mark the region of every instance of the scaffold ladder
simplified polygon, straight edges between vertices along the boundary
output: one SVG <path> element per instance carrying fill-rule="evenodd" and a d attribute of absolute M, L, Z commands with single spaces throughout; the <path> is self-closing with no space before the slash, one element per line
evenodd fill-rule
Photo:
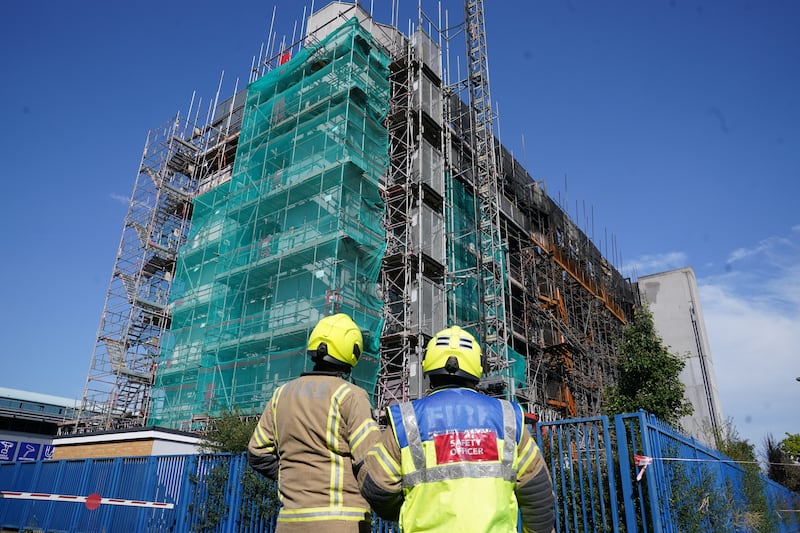
<path fill-rule="evenodd" d="M 478 280 L 481 296 L 481 335 L 485 353 L 485 376 L 502 379 L 506 385 L 504 395 L 510 398 L 514 397 L 514 383 L 509 374 L 507 338 L 507 324 L 505 308 L 505 250 L 500 230 L 498 171 L 495 151 L 494 130 L 490 89 L 483 0 L 465 0 L 465 24 L 468 70 L 468 83 L 472 129 L 473 161 L 479 206 L 478 230 L 480 250 L 478 269 Z"/>

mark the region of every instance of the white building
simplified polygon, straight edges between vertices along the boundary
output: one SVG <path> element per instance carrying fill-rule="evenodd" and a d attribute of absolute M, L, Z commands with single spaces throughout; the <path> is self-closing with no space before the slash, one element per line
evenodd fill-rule
<path fill-rule="evenodd" d="M 694 273 L 690 267 L 639 277 L 638 285 L 643 304 L 647 304 L 653 316 L 655 327 L 671 354 L 685 358 L 686 364 L 680 378 L 686 388 L 686 397 L 694 407 L 694 413 L 680 420 L 684 431 L 702 442 L 714 446 L 712 432 L 722 428 L 723 418 L 710 349 Z"/>

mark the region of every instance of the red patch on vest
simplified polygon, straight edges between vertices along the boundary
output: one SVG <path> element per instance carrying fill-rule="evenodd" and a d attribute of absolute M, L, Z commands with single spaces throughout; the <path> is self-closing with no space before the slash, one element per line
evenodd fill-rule
<path fill-rule="evenodd" d="M 437 464 L 443 464 L 468 461 L 472 462 L 493 461 L 498 459 L 497 440 L 496 433 L 491 430 L 470 430 L 443 434 L 434 436 Z"/>

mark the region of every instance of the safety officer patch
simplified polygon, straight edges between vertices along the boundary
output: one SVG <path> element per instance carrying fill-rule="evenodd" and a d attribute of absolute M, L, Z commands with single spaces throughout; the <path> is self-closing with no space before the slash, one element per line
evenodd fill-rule
<path fill-rule="evenodd" d="M 477 429 L 479 430 L 458 431 L 435 435 L 433 438 L 435 446 L 437 464 L 444 464 L 458 462 L 477 462 L 498 460 L 497 437 L 495 431 L 487 429 Z"/>

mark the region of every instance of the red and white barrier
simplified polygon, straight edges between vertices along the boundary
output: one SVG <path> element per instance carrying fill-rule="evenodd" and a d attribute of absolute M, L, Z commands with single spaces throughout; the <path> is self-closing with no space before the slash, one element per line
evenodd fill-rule
<path fill-rule="evenodd" d="M 169 509 L 173 509 L 175 504 L 169 503 L 112 498 L 103 498 L 97 493 L 86 496 L 40 493 L 8 491 L 0 491 L 0 497 L 12 499 L 25 499 L 45 501 L 55 501 L 85 503 L 88 509 L 93 510 L 97 508 L 100 504 Z"/>

